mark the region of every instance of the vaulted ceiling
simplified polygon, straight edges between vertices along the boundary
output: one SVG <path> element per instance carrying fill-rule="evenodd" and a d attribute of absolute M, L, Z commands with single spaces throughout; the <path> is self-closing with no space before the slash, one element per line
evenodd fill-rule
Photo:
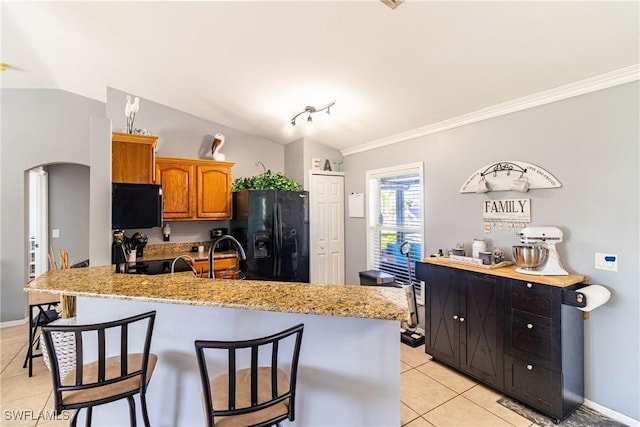
<path fill-rule="evenodd" d="M 335 100 L 330 121 L 316 121 L 313 138 L 338 149 L 361 146 L 513 100 L 639 64 L 639 1 L 614 2 L 566 1 L 406 1 L 393 10 L 378 1 L 282 1 L 148 2 L 2 2 L 2 48 L 0 60 L 10 66 L 0 75 L 2 88 L 58 88 L 105 102 L 108 86 L 250 133 L 285 144 L 303 135 L 302 119 L 292 134 L 285 131 L 285 124 L 308 105 L 319 107 Z"/>

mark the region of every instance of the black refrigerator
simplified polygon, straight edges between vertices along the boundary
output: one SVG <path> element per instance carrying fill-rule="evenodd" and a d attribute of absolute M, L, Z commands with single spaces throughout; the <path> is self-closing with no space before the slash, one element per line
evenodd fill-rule
<path fill-rule="evenodd" d="M 242 269 L 247 279 L 301 282 L 309 282 L 309 229 L 308 192 L 304 191 L 298 192 L 274 190 L 247 190 L 233 193 L 234 209 L 234 218 L 231 223 L 231 233 L 244 247 L 247 257 Z"/>

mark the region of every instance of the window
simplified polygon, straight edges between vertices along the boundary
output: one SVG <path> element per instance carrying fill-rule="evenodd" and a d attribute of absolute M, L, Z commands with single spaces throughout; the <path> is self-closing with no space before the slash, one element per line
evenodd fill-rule
<path fill-rule="evenodd" d="M 390 168 L 368 171 L 366 175 L 367 181 L 367 196 L 368 202 L 367 219 L 368 223 L 367 244 L 368 251 L 367 258 L 368 269 L 378 270 L 394 275 L 396 282 L 408 283 L 409 279 L 406 255 L 402 254 L 400 249 L 403 242 L 409 242 L 410 246 L 409 258 L 411 263 L 412 284 L 415 280 L 415 261 L 419 261 L 422 257 L 423 227 L 423 164 L 419 162 Z"/>

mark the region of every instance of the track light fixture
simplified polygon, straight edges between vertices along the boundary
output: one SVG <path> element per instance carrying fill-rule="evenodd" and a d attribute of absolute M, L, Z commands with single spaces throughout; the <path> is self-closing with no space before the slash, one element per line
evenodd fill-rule
<path fill-rule="evenodd" d="M 326 111 L 326 114 L 330 115 L 330 108 L 335 105 L 335 101 L 334 101 L 324 106 L 319 108 L 312 106 L 306 106 L 303 111 L 299 112 L 298 114 L 294 115 L 290 122 L 291 126 L 296 126 L 296 119 L 301 115 L 307 113 L 308 115 L 306 122 L 309 123 L 313 121 L 312 115 L 319 112 Z"/>

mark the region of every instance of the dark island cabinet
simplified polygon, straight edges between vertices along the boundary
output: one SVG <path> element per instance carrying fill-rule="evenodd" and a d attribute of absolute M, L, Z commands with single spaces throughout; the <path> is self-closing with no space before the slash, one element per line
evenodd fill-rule
<path fill-rule="evenodd" d="M 425 351 L 435 359 L 451 366 L 523 402 L 556 420 L 563 420 L 583 402 L 583 313 L 572 306 L 563 304 L 563 289 L 574 289 L 581 286 L 558 287 L 496 275 L 419 261 L 416 265 L 416 278 L 425 282 Z"/>
<path fill-rule="evenodd" d="M 504 305 L 505 353 L 505 392 L 558 420 L 564 419 L 580 406 L 584 400 L 583 321 L 582 312 L 572 306 L 563 304 L 563 288 L 544 285 L 526 281 L 505 279 Z"/>
<path fill-rule="evenodd" d="M 427 301 L 425 319 L 426 341 L 426 352 L 439 361 L 446 363 L 494 387 L 501 387 L 503 380 L 503 360 L 501 328 L 502 314 L 499 308 L 499 303 L 501 286 L 496 277 L 449 268 L 418 263 L 416 273 L 419 280 L 423 280 L 427 283 L 426 294 Z"/>

